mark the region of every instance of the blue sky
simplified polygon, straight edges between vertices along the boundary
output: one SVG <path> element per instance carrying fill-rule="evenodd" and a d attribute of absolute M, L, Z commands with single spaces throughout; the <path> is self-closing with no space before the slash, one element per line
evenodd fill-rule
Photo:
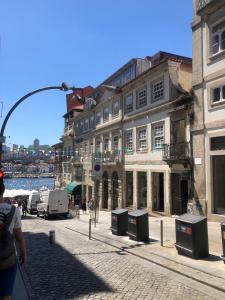
<path fill-rule="evenodd" d="M 51 85 L 59 85 L 63 82 L 80 87 L 88 85 L 96 86 L 133 57 L 144 57 L 155 53 L 160 50 L 187 56 L 192 56 L 191 32 L 192 0 L 169 0 L 165 1 L 147 0 L 57 0 L 2 0 L 0 8 L 0 99 L 3 103 L 3 116 L 0 120 L 1 122 L 10 108 L 17 100 L 28 92 L 39 88 Z M 18 144 L 27 146 L 33 142 L 34 138 L 38 138 L 42 144 L 52 144 L 57 143 L 63 132 L 64 125 L 62 116 L 66 111 L 65 93 L 58 91 L 42 92 L 29 98 L 17 108 L 8 122 L 5 132 L 7 145 Z"/>

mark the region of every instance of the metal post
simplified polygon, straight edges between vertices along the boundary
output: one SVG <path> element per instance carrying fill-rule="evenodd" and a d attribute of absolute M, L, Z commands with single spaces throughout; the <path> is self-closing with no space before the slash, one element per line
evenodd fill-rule
<path fill-rule="evenodd" d="M 161 245 L 163 248 L 163 220 L 160 220 L 160 239 Z"/>
<path fill-rule="evenodd" d="M 95 228 L 96 226 L 96 219 L 97 215 L 96 210 L 96 204 L 95 207 L 95 211 L 94 224 Z"/>
<path fill-rule="evenodd" d="M 0 165 L 1 167 L 2 159 L 2 153 L 3 143 L 5 142 L 4 131 L 9 118 L 18 105 L 24 101 L 24 100 L 37 93 L 48 90 L 57 90 L 66 91 L 70 90 L 74 91 L 75 88 L 74 87 L 70 87 L 70 88 L 64 83 L 63 82 L 61 86 L 54 86 L 46 87 L 30 92 L 18 100 L 9 111 L 6 116 L 2 124 L 0 132 Z"/>
<path fill-rule="evenodd" d="M 51 244 L 55 244 L 55 232 L 56 231 L 52 230 L 50 231 L 49 232 L 49 243 Z"/>
<path fill-rule="evenodd" d="M 90 218 L 89 220 L 89 240 L 91 240 L 91 224 L 92 220 Z"/>

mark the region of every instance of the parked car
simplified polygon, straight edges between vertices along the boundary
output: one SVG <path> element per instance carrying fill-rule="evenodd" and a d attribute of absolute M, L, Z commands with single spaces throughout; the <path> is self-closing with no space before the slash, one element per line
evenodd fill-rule
<path fill-rule="evenodd" d="M 33 193 L 29 195 L 29 197 L 27 205 L 27 209 L 28 213 L 33 214 L 37 212 L 37 205 L 40 201 L 40 193 L 38 192 L 33 192 Z"/>
<path fill-rule="evenodd" d="M 64 190 L 49 190 L 47 191 L 42 191 L 40 194 L 40 201 L 37 205 L 37 216 L 43 216 L 45 219 L 51 216 L 63 216 L 67 218 L 69 210 L 68 209 L 69 200 L 68 197 L 68 193 Z"/>

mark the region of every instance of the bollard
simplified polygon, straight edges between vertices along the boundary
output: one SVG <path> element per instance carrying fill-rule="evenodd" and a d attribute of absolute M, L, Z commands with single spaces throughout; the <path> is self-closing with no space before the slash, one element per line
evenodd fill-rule
<path fill-rule="evenodd" d="M 96 216 L 97 218 L 96 213 L 96 209 L 95 207 L 95 212 L 94 225 L 96 228 Z"/>
<path fill-rule="evenodd" d="M 51 244 L 55 244 L 55 232 L 56 231 L 52 230 L 50 231 L 49 232 L 49 243 Z"/>
<path fill-rule="evenodd" d="M 163 248 L 163 220 L 160 220 L 160 237 L 161 245 Z"/>
<path fill-rule="evenodd" d="M 91 240 L 91 224 L 92 220 L 90 218 L 89 220 L 89 240 Z"/>

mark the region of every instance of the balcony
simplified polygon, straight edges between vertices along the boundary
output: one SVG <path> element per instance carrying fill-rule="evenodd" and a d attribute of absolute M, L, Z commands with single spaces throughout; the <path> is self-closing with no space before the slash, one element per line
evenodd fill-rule
<path fill-rule="evenodd" d="M 122 158 L 121 151 L 117 150 L 113 151 L 97 152 L 93 154 L 93 159 L 97 159 L 101 161 L 103 162 L 101 163 L 112 163 L 121 162 Z"/>
<path fill-rule="evenodd" d="M 211 13 L 215 11 L 225 4 L 225 1 L 223 0 L 198 0 L 196 3 L 196 8 L 197 14 L 201 16 L 206 14 Z"/>
<path fill-rule="evenodd" d="M 187 163 L 187 162 L 190 158 L 190 143 L 188 142 L 184 143 L 170 144 L 165 144 L 163 150 L 163 160 L 169 162 L 173 162 L 173 163 L 177 162 L 182 163 L 182 162 Z"/>
<path fill-rule="evenodd" d="M 68 125 L 68 126 L 64 128 L 64 135 L 65 137 L 69 136 L 73 137 L 74 135 L 74 130 L 73 125 Z"/>

